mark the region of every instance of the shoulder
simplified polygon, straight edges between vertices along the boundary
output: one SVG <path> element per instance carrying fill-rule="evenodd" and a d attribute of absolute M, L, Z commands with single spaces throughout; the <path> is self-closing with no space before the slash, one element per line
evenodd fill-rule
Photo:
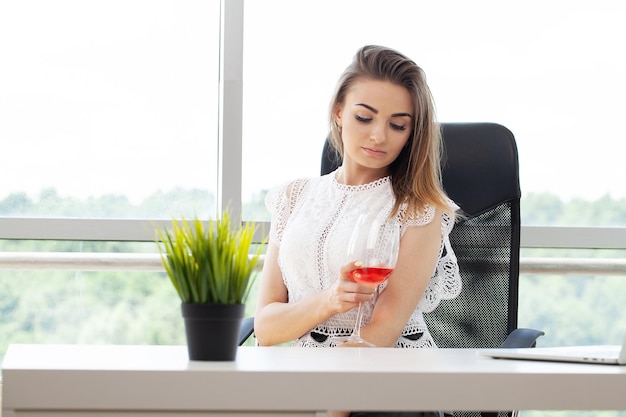
<path fill-rule="evenodd" d="M 304 177 L 285 182 L 269 190 L 265 198 L 266 207 L 271 211 L 279 208 L 291 210 L 302 198 L 309 190 L 332 183 L 332 178 L 330 174 L 320 177 Z"/>
<path fill-rule="evenodd" d="M 410 210 L 406 204 L 402 204 L 398 213 L 398 217 L 403 227 L 413 227 L 431 225 L 435 219 L 435 224 L 440 224 L 443 231 L 447 234 L 449 233 L 453 226 L 456 218 L 456 213 L 459 208 L 452 200 L 448 200 L 448 205 L 445 209 L 439 208 L 432 204 L 426 203 L 419 209 Z"/>
<path fill-rule="evenodd" d="M 314 180 L 313 178 L 299 178 L 282 183 L 269 190 L 266 197 L 266 201 L 270 200 L 283 199 L 291 200 L 293 197 L 297 197 L 306 187 L 310 182 Z"/>
<path fill-rule="evenodd" d="M 400 221 L 402 225 L 406 227 L 423 226 L 431 223 L 435 217 L 437 211 L 434 205 L 429 204 L 425 204 L 419 209 L 409 209 L 407 204 L 403 204 L 400 208 L 398 215 Z"/>

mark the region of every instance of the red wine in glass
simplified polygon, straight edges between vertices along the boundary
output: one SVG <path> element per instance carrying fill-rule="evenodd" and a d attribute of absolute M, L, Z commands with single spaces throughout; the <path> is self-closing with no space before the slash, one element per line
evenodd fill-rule
<path fill-rule="evenodd" d="M 379 267 L 360 267 L 350 272 L 349 275 L 354 281 L 359 283 L 371 285 L 378 285 L 386 280 L 390 276 L 393 271 L 393 268 Z"/>
<path fill-rule="evenodd" d="M 399 225 L 395 219 L 389 218 L 380 218 L 381 213 L 370 213 L 372 214 L 359 216 L 354 227 L 347 250 L 347 260 L 358 267 L 349 272 L 349 277 L 359 283 L 376 287 L 387 279 L 392 274 L 398 255 L 400 235 Z M 375 345 L 361 338 L 360 333 L 361 322 L 363 313 L 362 305 L 359 304 L 356 321 L 351 335 L 333 337 L 336 344 L 349 343 L 356 346 L 373 346 Z"/>

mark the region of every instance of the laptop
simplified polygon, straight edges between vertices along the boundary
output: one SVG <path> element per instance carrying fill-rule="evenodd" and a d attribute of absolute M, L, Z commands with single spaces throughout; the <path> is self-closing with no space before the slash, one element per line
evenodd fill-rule
<path fill-rule="evenodd" d="M 541 361 L 562 362 L 569 362 L 618 365 L 626 365 L 626 337 L 621 345 L 601 345 L 579 346 L 544 347 L 534 348 L 517 348 L 487 349 L 479 351 L 479 354 L 498 359 L 512 359 Z"/>

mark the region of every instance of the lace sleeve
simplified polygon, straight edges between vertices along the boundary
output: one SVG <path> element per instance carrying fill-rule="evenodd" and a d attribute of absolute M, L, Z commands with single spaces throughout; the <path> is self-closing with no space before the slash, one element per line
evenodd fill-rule
<path fill-rule="evenodd" d="M 279 246 L 282 240 L 282 235 L 288 220 L 297 202 L 299 197 L 308 181 L 305 179 L 300 179 L 292 182 L 283 184 L 269 191 L 265 198 L 265 204 L 271 215 L 271 223 L 269 235 L 269 241 Z"/>
<path fill-rule="evenodd" d="M 449 214 L 444 212 L 442 215 L 441 228 L 441 234 L 442 238 L 440 247 L 439 256 L 433 275 L 417 307 L 425 312 L 429 312 L 435 309 L 442 299 L 453 299 L 460 293 L 462 285 L 456 256 L 453 251 L 450 244 L 449 235 L 454 225 L 454 218 Z M 425 225 L 429 223 L 433 220 L 435 212 L 435 208 L 431 206 L 427 206 L 422 214 L 408 218 L 403 225 L 405 227 Z M 450 206 L 453 211 L 458 210 L 458 206 L 451 201 Z"/>

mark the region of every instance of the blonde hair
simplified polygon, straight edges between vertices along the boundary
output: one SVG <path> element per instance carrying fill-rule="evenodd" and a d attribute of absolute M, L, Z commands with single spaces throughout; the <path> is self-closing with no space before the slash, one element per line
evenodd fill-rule
<path fill-rule="evenodd" d="M 407 204 L 408 214 L 423 212 L 425 204 L 430 204 L 450 214 L 451 210 L 441 182 L 441 153 L 442 143 L 440 127 L 436 120 L 434 100 L 427 84 L 424 71 L 411 60 L 395 50 L 375 45 L 367 45 L 358 50 L 352 62 L 340 77 L 331 101 L 329 122 L 330 126 L 329 142 L 336 149 L 339 155 L 343 155 L 343 144 L 340 130 L 336 124 L 334 116 L 336 108 L 344 103 L 347 93 L 355 81 L 364 78 L 390 82 L 403 87 L 409 92 L 413 104 L 414 124 L 407 144 L 396 159 L 390 166 L 391 183 L 396 200 L 392 214 L 396 214 L 403 204 Z"/>

